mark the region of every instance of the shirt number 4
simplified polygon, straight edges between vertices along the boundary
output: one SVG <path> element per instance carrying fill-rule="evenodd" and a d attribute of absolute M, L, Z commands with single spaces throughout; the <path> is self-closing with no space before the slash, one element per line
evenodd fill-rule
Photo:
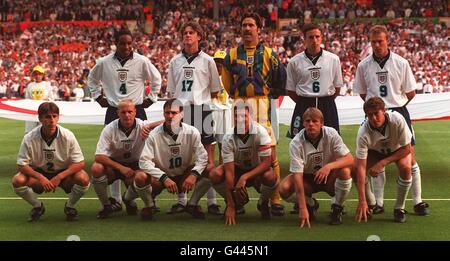
<path fill-rule="evenodd" d="M 128 93 L 127 92 L 126 83 L 122 83 L 119 89 L 119 90 L 123 96 L 124 95 Z"/>

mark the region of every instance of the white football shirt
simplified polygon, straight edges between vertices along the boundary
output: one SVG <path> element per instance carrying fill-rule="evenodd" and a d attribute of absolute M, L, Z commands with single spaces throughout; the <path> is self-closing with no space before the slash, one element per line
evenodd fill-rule
<path fill-rule="evenodd" d="M 298 96 L 307 97 L 319 97 L 332 96 L 336 92 L 335 88 L 341 88 L 343 85 L 341 66 L 340 60 L 338 56 L 328 51 L 322 50 L 322 54 L 314 65 L 304 52 L 296 55 L 291 59 L 287 67 L 287 77 L 286 90 L 295 91 Z"/>
<path fill-rule="evenodd" d="M 39 168 L 48 173 L 57 173 L 68 168 L 71 164 L 80 162 L 84 160 L 83 154 L 77 141 L 73 133 L 69 130 L 58 125 L 57 128 L 57 136 L 49 146 L 41 136 L 41 127 L 36 128 L 24 136 L 17 159 L 17 164 L 23 166 L 28 165 L 35 169 Z"/>
<path fill-rule="evenodd" d="M 158 179 L 160 179 L 164 174 L 171 177 L 183 175 L 186 169 L 193 165 L 194 165 L 193 170 L 197 171 L 201 175 L 206 167 L 208 158 L 207 153 L 202 144 L 199 131 L 194 127 L 184 123 L 182 123 L 182 127 L 177 136 L 176 139 L 166 132 L 162 124 L 152 130 L 147 139 L 142 153 L 139 162 L 140 169 Z"/>
<path fill-rule="evenodd" d="M 306 130 L 302 129 L 294 138 L 291 142 L 289 148 L 289 152 L 291 160 L 290 165 L 290 172 L 297 173 L 312 174 L 325 165 L 336 160 L 340 157 L 346 156 L 350 152 L 348 148 L 344 143 L 338 132 L 332 127 L 323 126 L 321 131 L 322 135 L 317 145 L 317 148 L 313 146 L 310 141 L 306 139 L 305 134 Z"/>
<path fill-rule="evenodd" d="M 366 159 L 368 154 L 368 150 L 374 150 L 383 154 L 389 154 L 406 145 L 411 143 L 412 135 L 403 116 L 397 112 L 386 111 L 385 115 L 387 123 L 384 135 L 377 130 L 371 128 L 368 120 L 366 119 L 360 127 L 357 135 L 356 144 L 357 145 L 356 152 L 356 157 L 359 159 Z"/>
<path fill-rule="evenodd" d="M 373 55 L 368 56 L 360 62 L 357 68 L 353 90 L 354 93 L 362 94 L 366 94 L 366 100 L 372 97 L 381 97 L 384 101 L 387 108 L 398 107 L 404 106 L 408 100 L 406 93 L 416 90 L 416 82 L 408 61 L 400 56 L 391 51 L 390 50 L 390 55 L 383 68 L 374 60 Z"/>
<path fill-rule="evenodd" d="M 102 87 L 105 98 L 108 100 L 109 105 L 117 107 L 120 100 L 125 99 L 131 99 L 137 105 L 142 104 L 145 94 L 145 84 L 146 80 L 150 81 L 151 92 L 148 97 L 155 103 L 157 100 L 157 96 L 160 91 L 162 82 L 160 73 L 147 57 L 134 52 L 132 57 L 122 66 L 118 59 L 112 53 L 104 57 L 100 58 L 90 72 L 88 78 L 88 86 L 94 99 L 98 98 L 101 94 Z"/>
<path fill-rule="evenodd" d="M 202 51 L 200 51 L 198 55 L 189 63 L 187 59 L 183 53 L 178 54 L 170 61 L 168 74 L 167 77 L 167 90 L 173 97 L 178 99 L 185 104 L 189 104 L 200 105 L 210 103 L 211 99 L 211 93 L 218 92 L 222 89 L 222 87 L 216 65 L 213 58 Z"/>
<path fill-rule="evenodd" d="M 119 119 L 117 119 L 105 126 L 100 136 L 95 155 L 105 155 L 117 162 L 122 163 L 130 163 L 139 161 L 145 142 L 141 137 L 142 128 L 150 121 L 143 121 L 140 119 L 136 118 L 134 127 L 131 131 L 128 136 L 119 128 Z"/>
<path fill-rule="evenodd" d="M 254 169 L 260 162 L 260 157 L 271 156 L 271 144 L 272 140 L 265 128 L 257 122 L 253 121 L 250 126 L 250 131 L 248 137 L 243 140 L 237 135 L 235 133 L 235 128 L 229 129 L 223 138 L 222 145 L 222 152 L 223 163 L 228 163 L 232 162 L 240 168 L 246 170 Z"/>

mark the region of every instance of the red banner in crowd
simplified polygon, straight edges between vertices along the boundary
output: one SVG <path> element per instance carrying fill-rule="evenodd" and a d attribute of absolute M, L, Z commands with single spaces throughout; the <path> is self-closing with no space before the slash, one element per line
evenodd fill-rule
<path fill-rule="evenodd" d="M 72 25 L 76 26 L 95 27 L 109 27 L 112 25 L 121 25 L 127 22 L 123 20 L 112 20 L 110 21 L 30 21 L 15 23 L 8 22 L 4 22 L 0 23 L 0 27 L 2 27 L 4 32 L 15 32 L 18 24 L 21 31 L 22 31 L 28 28 L 37 26 L 54 25 Z"/>

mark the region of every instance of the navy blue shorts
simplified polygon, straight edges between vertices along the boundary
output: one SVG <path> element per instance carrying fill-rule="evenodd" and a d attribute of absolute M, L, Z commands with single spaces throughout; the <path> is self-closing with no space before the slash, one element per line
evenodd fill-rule
<path fill-rule="evenodd" d="M 183 109 L 184 113 L 183 122 L 190 125 L 195 127 L 200 132 L 201 136 L 201 140 L 202 144 L 206 145 L 211 144 L 215 142 L 214 127 L 214 123 L 212 115 L 212 111 L 209 105 L 204 104 L 202 105 L 194 105 L 184 106 Z"/>
<path fill-rule="evenodd" d="M 398 107 L 390 108 L 387 110 L 395 111 L 401 114 L 405 119 L 408 126 L 408 127 L 413 135 L 412 139 L 411 140 L 411 144 L 413 147 L 416 143 L 415 136 L 414 138 L 414 133 L 412 127 L 412 123 L 408 109 L 407 110 L 406 106 L 402 106 L 404 107 Z"/>
<path fill-rule="evenodd" d="M 293 138 L 303 129 L 303 120 L 302 118 L 305 111 L 310 107 L 315 107 L 319 109 L 322 113 L 324 117 L 324 125 L 336 129 L 340 133 L 339 125 L 339 121 L 337 109 L 334 98 L 333 96 L 329 96 L 325 97 L 300 97 L 300 102 L 296 103 L 296 105 L 293 113 L 289 132 L 286 137 Z"/>

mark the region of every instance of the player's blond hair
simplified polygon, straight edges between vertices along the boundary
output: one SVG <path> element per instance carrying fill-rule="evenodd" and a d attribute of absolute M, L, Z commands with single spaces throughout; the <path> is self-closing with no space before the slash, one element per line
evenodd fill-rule
<path fill-rule="evenodd" d="M 126 98 L 128 99 L 121 99 L 118 104 L 117 108 L 119 109 L 125 106 L 130 105 L 134 106 L 135 108 L 135 102 L 134 104 L 133 100 Z"/>
<path fill-rule="evenodd" d="M 318 119 L 323 125 L 324 121 L 324 118 L 322 112 L 318 109 L 314 107 L 311 107 L 307 108 L 303 115 L 303 121 L 304 121 L 309 118 L 312 119 Z"/>
<path fill-rule="evenodd" d="M 387 27 L 383 25 L 376 25 L 372 27 L 371 27 L 369 32 L 370 36 L 371 36 L 375 34 L 379 34 L 384 33 L 387 40 L 389 37 L 389 33 Z"/>

